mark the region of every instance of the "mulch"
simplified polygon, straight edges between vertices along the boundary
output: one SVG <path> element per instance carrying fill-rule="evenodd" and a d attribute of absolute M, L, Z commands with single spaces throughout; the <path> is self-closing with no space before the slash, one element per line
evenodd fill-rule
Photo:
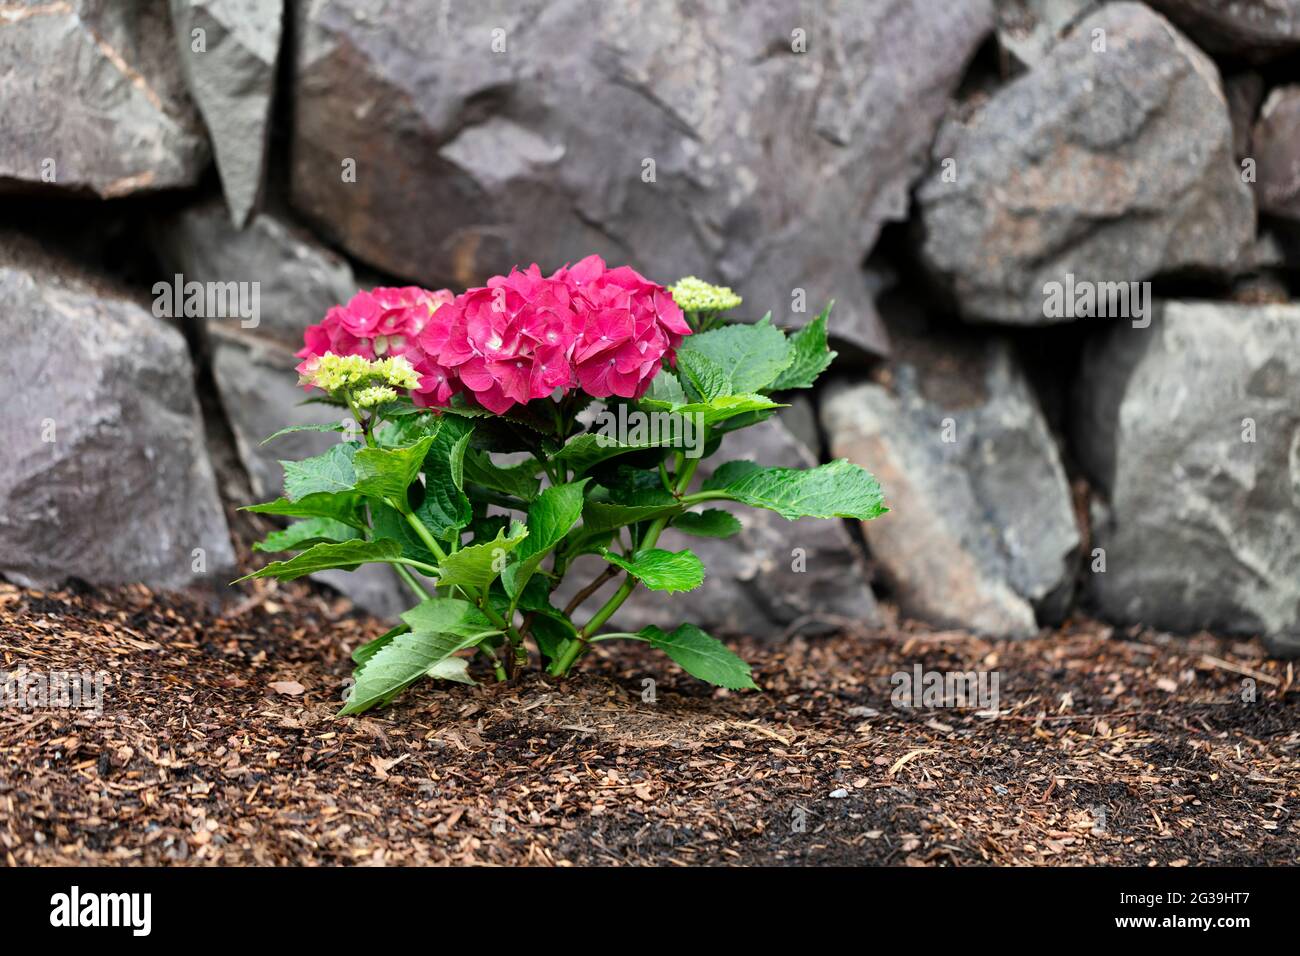
<path fill-rule="evenodd" d="M 0 707 L 0 858 L 9 864 L 904 864 L 909 865 L 1300 864 L 1300 712 L 1293 664 L 1265 660 L 1255 644 L 1118 629 L 1080 619 L 1034 641 L 995 642 L 893 622 L 881 630 L 735 646 L 754 666 L 763 693 L 714 691 L 641 644 L 602 645 L 577 676 L 561 682 L 537 674 L 507 685 L 422 684 L 385 712 L 335 720 L 354 646 L 382 632 L 383 623 L 352 613 L 346 601 L 304 585 L 269 585 L 227 608 L 138 588 L 41 592 L 0 585 L 0 670 L 105 672 L 103 712 Z M 971 708 L 900 709 L 891 705 L 891 675 L 917 664 L 936 671 L 992 670 L 1000 674 L 1000 715 L 991 720 Z"/>

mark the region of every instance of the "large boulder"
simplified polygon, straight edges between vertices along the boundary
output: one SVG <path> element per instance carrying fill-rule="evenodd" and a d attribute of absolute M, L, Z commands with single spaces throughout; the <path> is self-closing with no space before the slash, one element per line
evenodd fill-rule
<path fill-rule="evenodd" d="M 0 460 L 0 573 L 29 586 L 50 586 L 72 576 L 96 583 L 142 582 L 165 587 L 228 582 L 235 563 L 229 533 L 206 450 L 190 358 L 182 334 L 130 299 L 14 237 L 0 236 L 0 329 L 6 346 L 0 352 L 0 440 L 6 452 Z"/>
<path fill-rule="evenodd" d="M 890 513 L 862 525 L 873 561 L 880 567 L 904 612 L 940 626 L 961 627 L 992 636 L 1022 638 L 1061 618 L 1070 602 L 1079 536 L 1066 479 L 1055 444 L 1035 398 L 1008 345 L 997 341 L 979 344 L 935 338 L 896 339 L 897 354 L 886 384 L 834 382 L 823 399 L 822 418 L 832 454 L 858 463 L 879 477 Z"/>
<path fill-rule="evenodd" d="M 243 226 L 255 204 L 262 184 L 282 27 L 283 0 L 169 0 L 180 60 L 191 94 L 208 129 L 231 218 L 236 226 Z"/>
<path fill-rule="evenodd" d="M 1153 6 L 1161 10 L 1205 48 L 1213 52 L 1239 55 L 1258 60 L 1267 59 L 1300 47 L 1300 0 L 1151 0 Z"/>
<path fill-rule="evenodd" d="M 256 324 L 239 316 L 205 316 L 210 331 L 244 332 L 298 349 L 306 326 L 320 321 L 331 306 L 347 301 L 356 291 L 356 281 L 348 262 L 282 217 L 269 213 L 257 213 L 243 230 L 234 227 L 222 206 L 214 201 L 186 208 L 159 223 L 154 243 L 158 256 L 168 271 L 162 281 L 175 285 L 174 274 L 181 273 L 183 282 L 256 283 L 258 312 Z"/>
<path fill-rule="evenodd" d="M 1252 147 L 1257 163 L 1257 184 L 1260 210 L 1293 220 L 1300 220 L 1300 84 L 1273 89 L 1262 108 L 1252 136 Z"/>
<path fill-rule="evenodd" d="M 1183 269 L 1229 269 L 1254 233 L 1252 196 L 1234 161 L 1232 126 L 1215 66 L 1161 16 L 1136 3 L 1115 3 L 1079 21 L 1040 63 L 964 116 L 955 116 L 942 127 L 933 149 L 935 166 L 917 192 L 924 229 L 922 255 L 928 266 L 950 286 L 964 315 L 1014 323 L 1035 324 L 1060 320 L 1045 308 L 1045 286 L 1073 278 L 1095 283 L 1145 280 L 1160 273 Z"/>
<path fill-rule="evenodd" d="M 744 529 L 732 538 L 716 539 L 686 536 L 670 528 L 660 538 L 659 546 L 673 551 L 689 548 L 699 555 L 707 570 L 704 584 L 696 591 L 667 595 L 638 588 L 611 621 L 620 629 L 633 630 L 652 624 L 668 629 L 684 622 L 694 623 L 716 634 L 776 638 L 788 632 L 813 633 L 879 624 L 879 616 L 859 549 L 842 522 L 810 519 L 791 522 L 771 512 L 724 502 L 721 506 L 739 517 Z M 702 463 L 697 474 L 703 480 L 714 466 L 737 458 L 748 458 L 766 466 L 813 467 L 817 459 L 777 420 L 773 419 L 731 435 L 715 458 Z M 556 596 L 562 605 L 602 570 L 605 562 L 589 557 L 576 562 Z M 618 586 L 615 580 L 583 607 L 593 610 Z"/>
<path fill-rule="evenodd" d="M 1186 632 L 1207 629 L 1236 634 L 1261 634 L 1280 642 L 1300 636 L 1300 307 L 1168 302 L 1148 330 L 1120 326 L 1089 346 L 1079 380 L 1077 438 L 1079 454 L 1104 497 L 1093 539 L 1104 552 L 1105 571 L 1091 574 L 1091 594 L 1102 612 L 1113 619 Z"/>
<path fill-rule="evenodd" d="M 111 0 L 69 0 L 39 4 L 9 5 L 0 12 L 0 103 L 4 103 L 0 125 L 0 188 L 55 187 L 113 197 L 139 192 L 194 184 L 206 166 L 210 155 L 199 117 L 187 95 L 177 59 L 165 0 L 122 3 Z"/>
<path fill-rule="evenodd" d="M 988 0 L 952 0 L 940 16 L 923 0 L 851 0 L 794 6 L 775 0 L 698 3 L 687 0 L 494 0 L 446 6 L 434 15 L 418 0 L 326 0 L 298 6 L 292 165 L 292 200 L 336 241 L 373 266 L 432 285 L 467 286 L 536 258 L 549 269 L 594 251 L 665 282 L 692 273 L 737 287 L 755 311 L 798 323 L 831 297 L 839 301 L 837 334 L 876 352 L 886 344 L 859 268 L 885 220 L 905 217 L 910 186 L 922 167 L 938 118 L 993 18 Z M 807 313 L 794 312 L 803 289 Z"/>

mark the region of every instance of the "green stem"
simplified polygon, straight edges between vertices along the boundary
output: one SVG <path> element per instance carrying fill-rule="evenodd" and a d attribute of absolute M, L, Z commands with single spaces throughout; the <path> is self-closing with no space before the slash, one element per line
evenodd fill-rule
<path fill-rule="evenodd" d="M 404 517 L 425 545 L 437 558 L 441 562 L 445 560 L 446 554 L 437 542 L 427 527 L 413 513 L 405 512 Z"/>
<path fill-rule="evenodd" d="M 486 656 L 490 661 L 494 670 L 494 674 L 498 682 L 503 682 L 507 680 L 507 676 L 504 668 L 494 651 L 484 643 L 477 646 L 477 650 Z"/>
<path fill-rule="evenodd" d="M 430 599 L 432 595 L 428 591 L 415 577 L 406 567 L 401 564 L 393 564 L 398 574 L 415 595 L 418 601 L 422 601 Z"/>

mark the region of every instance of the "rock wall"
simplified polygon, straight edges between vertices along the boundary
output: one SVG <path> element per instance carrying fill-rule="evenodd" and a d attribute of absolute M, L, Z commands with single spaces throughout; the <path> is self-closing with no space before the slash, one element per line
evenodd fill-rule
<path fill-rule="evenodd" d="M 747 433 L 729 453 L 786 465 L 845 455 L 880 475 L 892 513 L 862 529 L 754 518 L 738 539 L 706 542 L 712 578 L 687 610 L 717 629 L 775 634 L 881 622 L 878 599 L 933 624 L 1021 638 L 1079 612 L 1181 632 L 1259 634 L 1280 654 L 1300 645 L 1300 435 L 1296 423 L 1297 272 L 1300 268 L 1300 4 L 1062 0 L 808 0 L 489 0 L 467 5 L 402 0 L 53 0 L 0 9 L 0 52 L 15 67 L 0 74 L 0 307 L 4 457 L 0 459 L 0 574 L 27 583 L 142 581 L 168 587 L 222 581 L 236 560 L 225 515 L 237 486 L 273 495 L 281 458 L 329 436 L 297 435 L 277 450 L 258 444 L 275 426 L 328 413 L 293 405 L 292 353 L 303 329 L 361 285 L 417 283 L 460 288 L 534 259 L 547 269 L 594 251 L 667 283 L 688 272 L 738 288 L 747 313 L 796 327 L 830 298 L 839 359 L 827 384 L 778 424 Z M 404 598 L 391 577 L 336 574 L 331 582 L 377 613 L 392 614 Z M 235 298 L 185 314 L 169 290 L 177 281 L 230 289 Z M 635 614 L 669 624 L 664 605 L 643 599 Z"/>

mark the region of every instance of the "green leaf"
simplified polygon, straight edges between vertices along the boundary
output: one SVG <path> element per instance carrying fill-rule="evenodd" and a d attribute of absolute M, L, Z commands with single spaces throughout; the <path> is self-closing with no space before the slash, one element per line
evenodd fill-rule
<path fill-rule="evenodd" d="M 675 444 L 672 431 L 655 436 L 657 440 L 651 441 L 648 436 L 641 440 L 620 441 L 613 435 L 596 431 L 590 431 L 574 437 L 554 456 L 554 460 L 564 463 L 571 468 L 575 476 L 580 476 L 597 464 L 617 456 L 656 447 L 671 447 Z M 616 415 L 615 410 L 605 410 L 601 415 Z"/>
<path fill-rule="evenodd" d="M 296 500 L 281 498 L 271 502 L 244 506 L 241 510 L 256 513 L 308 518 L 317 517 L 334 519 L 359 529 L 365 529 L 365 522 L 360 512 L 357 495 L 351 494 L 338 494 L 327 492 L 321 492 L 303 496 Z"/>
<path fill-rule="evenodd" d="M 418 476 L 435 436 L 428 435 L 413 444 L 397 448 L 364 448 L 356 452 L 353 461 L 355 472 L 355 491 L 386 502 L 404 514 L 410 511 L 406 491 Z"/>
<path fill-rule="evenodd" d="M 727 538 L 742 530 L 742 524 L 733 514 L 721 509 L 707 509 L 701 512 L 687 512 L 680 515 L 672 521 L 671 526 L 682 533 L 699 537 L 718 538 Z"/>
<path fill-rule="evenodd" d="M 620 468 L 617 480 L 607 488 L 598 486 L 585 503 L 582 516 L 584 532 L 592 534 L 620 528 L 626 525 L 659 517 L 682 509 L 681 502 L 665 490 L 657 473 Z"/>
<path fill-rule="evenodd" d="M 652 380 L 650 390 L 640 399 L 640 404 L 656 409 L 667 409 L 687 403 L 688 399 L 678 378 L 674 373 L 661 369 Z"/>
<path fill-rule="evenodd" d="M 315 545 L 290 559 L 270 563 L 265 567 L 238 579 L 235 583 L 256 578 L 272 577 L 282 580 L 293 580 L 319 571 L 339 568 L 351 571 L 363 563 L 389 561 L 400 556 L 400 547 L 397 542 L 385 539 L 374 541 L 355 540 L 338 543 L 323 543 Z"/>
<path fill-rule="evenodd" d="M 521 592 L 546 556 L 568 533 L 583 514 L 583 492 L 588 479 L 546 488 L 529 506 L 527 520 L 528 535 L 518 549 L 519 562 L 510 566 L 502 576 L 507 591 L 513 598 Z"/>
<path fill-rule="evenodd" d="M 366 659 L 354 673 L 356 683 L 340 715 L 355 714 L 390 700 L 413 682 L 426 675 L 442 661 L 490 636 L 499 633 L 478 608 L 467 602 L 449 598 L 433 598 L 402 614 L 403 621 L 411 629 L 408 633 L 396 635 Z"/>
<path fill-rule="evenodd" d="M 339 542 L 357 539 L 360 535 L 357 529 L 335 519 L 323 517 L 315 517 L 294 522 L 284 529 L 272 532 L 262 541 L 253 545 L 253 550 L 265 552 L 280 552 L 301 550 L 315 544 L 325 542 Z"/>
<path fill-rule="evenodd" d="M 371 523 L 375 539 L 388 538 L 400 543 L 402 557 L 433 565 L 438 563 L 437 557 L 416 533 L 403 515 L 395 509 L 379 501 L 371 501 L 370 506 Z"/>
<path fill-rule="evenodd" d="M 473 432 L 473 425 L 467 420 L 448 418 L 443 423 L 427 453 L 424 463 L 425 479 L 425 497 L 414 513 L 438 540 L 449 540 L 463 529 L 472 520 L 472 506 L 464 490 L 464 463 L 466 451 Z"/>
<path fill-rule="evenodd" d="M 800 388 L 811 388 L 820 374 L 831 364 L 837 353 L 829 349 L 827 334 L 828 316 L 834 304 L 832 301 L 816 318 L 789 337 L 792 361 L 769 387 L 772 391 Z"/>
<path fill-rule="evenodd" d="M 404 624 L 400 624 L 379 637 L 358 647 L 352 652 L 351 657 L 355 664 L 363 664 L 398 635 L 408 632 L 410 628 Z"/>
<path fill-rule="evenodd" d="M 473 686 L 479 685 L 468 673 L 468 660 L 458 657 L 448 657 L 439 661 L 429 668 L 425 675 L 431 678 L 448 680 Z"/>
<path fill-rule="evenodd" d="M 752 679 L 750 666 L 718 640 L 692 624 L 682 624 L 668 634 L 653 625 L 638 632 L 654 646 L 662 650 L 691 675 L 712 684 L 734 690 L 758 688 Z"/>
<path fill-rule="evenodd" d="M 707 401 L 730 392 L 731 388 L 729 376 L 715 359 L 701 352 L 683 349 L 678 351 L 677 364 L 683 377 L 683 381 L 700 400 Z"/>
<path fill-rule="evenodd" d="M 258 444 L 265 445 L 277 438 L 288 434 L 300 432 L 343 432 L 348 427 L 341 422 L 304 424 L 289 426 L 281 429 L 264 439 Z"/>
<path fill-rule="evenodd" d="M 706 400 L 725 394 L 745 394 L 763 391 L 791 364 L 793 357 L 784 333 L 766 317 L 758 323 L 730 325 L 688 337 L 678 352 L 678 363 L 690 372 L 694 359 L 684 359 L 683 355 L 694 354 L 706 356 L 721 370 L 726 382 L 725 390 L 699 390 Z"/>
<path fill-rule="evenodd" d="M 357 452 L 356 446 L 351 442 L 334 445 L 324 454 L 299 461 L 280 461 L 284 474 L 285 498 L 297 500 L 312 494 L 325 492 L 340 493 L 352 491 L 356 480 L 353 458 Z"/>
<path fill-rule="evenodd" d="M 495 539 L 468 546 L 446 556 L 439 566 L 438 586 L 470 587 L 476 593 L 482 593 L 506 567 L 507 556 L 530 535 L 528 529 L 517 522 L 512 528 L 508 537 L 505 530 L 501 530 Z"/>
<path fill-rule="evenodd" d="M 603 557 L 612 564 L 621 567 L 651 590 L 674 592 L 693 590 L 702 584 L 705 573 L 704 566 L 698 557 L 688 549 L 675 553 L 657 547 L 636 552 L 630 560 L 607 550 L 601 552 Z"/>
<path fill-rule="evenodd" d="M 774 511 L 791 521 L 803 517 L 873 519 L 887 512 L 877 480 L 862 468 L 843 459 L 811 469 L 767 468 L 745 461 L 725 463 L 702 487 L 702 491 L 718 491 L 731 500 Z"/>
<path fill-rule="evenodd" d="M 765 396 L 756 394 L 736 394 L 716 397 L 706 402 L 692 403 L 677 407 L 671 410 L 671 414 L 680 415 L 701 415 L 704 425 L 710 425 L 727 420 L 746 413 L 766 411 L 787 406 L 778 403 Z"/>
<path fill-rule="evenodd" d="M 471 448 L 467 450 L 464 460 L 464 477 L 466 482 L 516 497 L 526 502 L 532 501 L 537 495 L 541 482 L 536 476 L 542 465 L 533 457 L 514 465 L 506 466 L 495 464 L 486 451 Z"/>

